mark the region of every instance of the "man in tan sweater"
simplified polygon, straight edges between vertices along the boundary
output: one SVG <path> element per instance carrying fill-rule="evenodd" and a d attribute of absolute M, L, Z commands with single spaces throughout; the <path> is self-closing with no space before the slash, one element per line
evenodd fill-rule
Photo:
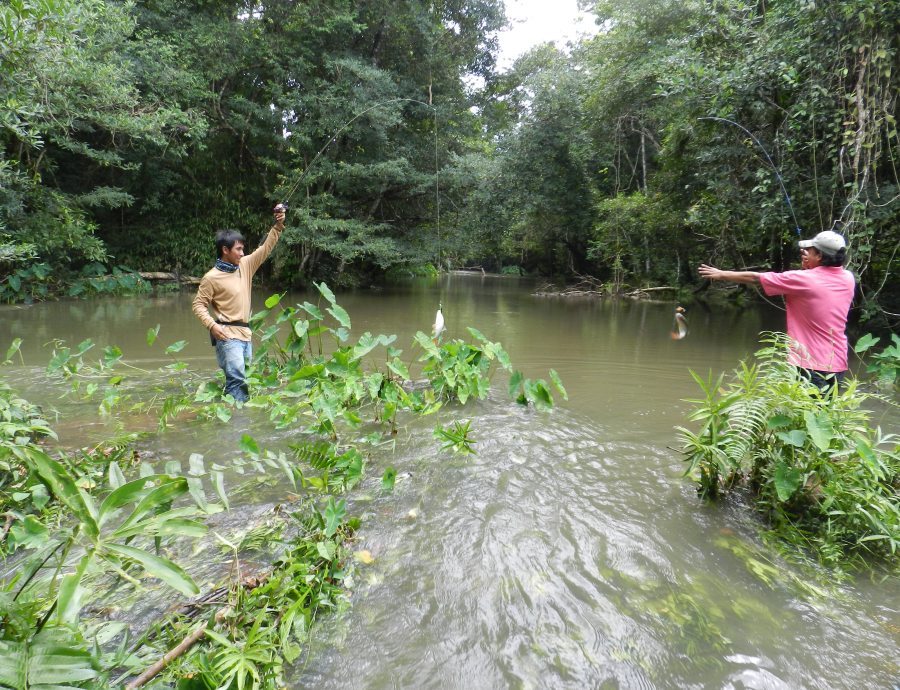
<path fill-rule="evenodd" d="M 285 214 L 284 207 L 280 205 L 275 208 L 275 222 L 262 245 L 249 255 L 244 256 L 244 237 L 236 230 L 224 230 L 217 233 L 216 238 L 217 259 L 215 267 L 204 275 L 192 304 L 193 311 L 208 330 L 216 348 L 217 362 L 225 374 L 225 393 L 232 396 L 236 402 L 245 402 L 249 397 L 245 374 L 245 363 L 252 358 L 251 332 L 248 326 L 251 309 L 251 293 L 252 277 L 273 250 L 279 239 L 284 226 Z M 215 317 L 210 314 L 210 308 L 214 311 Z"/>

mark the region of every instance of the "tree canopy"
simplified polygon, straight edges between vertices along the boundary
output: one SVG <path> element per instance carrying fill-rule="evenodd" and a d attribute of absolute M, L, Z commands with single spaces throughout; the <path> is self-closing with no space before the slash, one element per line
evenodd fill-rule
<path fill-rule="evenodd" d="M 900 239 L 896 111 L 900 0 L 623 0 L 586 3 L 596 15 L 598 33 L 565 51 L 550 44 L 536 47 L 506 72 L 496 70 L 497 33 L 506 24 L 502 0 L 245 2 L 194 0 L 10 0 L 0 10 L 0 297 L 9 301 L 65 289 L 82 274 L 118 267 L 200 273 L 210 263 L 213 231 L 232 226 L 254 240 L 262 235 L 272 203 L 290 198 L 289 226 L 269 277 L 281 285 L 302 285 L 326 275 L 337 285 L 371 280 L 396 266 L 479 264 L 547 275 L 591 274 L 619 291 L 627 286 L 692 286 L 700 260 L 756 269 L 784 269 L 796 258 L 796 237 L 831 227 L 846 235 L 868 315 L 895 315 L 898 289 L 890 278 Z"/>

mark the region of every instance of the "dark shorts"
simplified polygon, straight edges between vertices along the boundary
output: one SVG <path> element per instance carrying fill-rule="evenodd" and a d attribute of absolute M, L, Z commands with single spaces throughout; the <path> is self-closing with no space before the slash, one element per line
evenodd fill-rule
<path fill-rule="evenodd" d="M 800 375 L 816 387 L 823 393 L 830 393 L 835 386 L 839 392 L 846 372 L 829 372 L 797 367 Z"/>

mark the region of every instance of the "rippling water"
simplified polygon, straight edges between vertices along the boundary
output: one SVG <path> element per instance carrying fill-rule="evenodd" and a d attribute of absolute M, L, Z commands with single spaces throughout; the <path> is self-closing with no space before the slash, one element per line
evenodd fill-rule
<path fill-rule="evenodd" d="M 684 478 L 673 426 L 684 423 L 685 399 L 698 393 L 687 369 L 718 374 L 754 350 L 759 330 L 778 327 L 784 315 L 777 312 L 689 313 L 691 333 L 683 342 L 668 339 L 674 305 L 558 300 L 532 297 L 527 283 L 455 276 L 441 285 L 337 295 L 353 319 L 353 331 L 397 333 L 406 346 L 416 329 L 428 330 L 438 298 L 443 302 L 449 337 L 464 336 L 463 327 L 471 324 L 506 347 L 516 365 L 531 377 L 547 377 L 547 368 L 557 368 L 571 396 L 548 413 L 525 409 L 509 401 L 500 376 L 488 401 L 446 410 L 451 418 L 471 420 L 477 455 L 467 460 L 441 451 L 432 436 L 434 419 L 415 420 L 402 429 L 395 452 L 376 452 L 369 460 L 368 479 L 351 497 L 351 510 L 365 519 L 355 549 L 369 549 L 376 562 L 357 568 L 350 610 L 324 619 L 315 629 L 312 650 L 290 674 L 294 688 L 891 688 L 900 681 L 900 586 L 895 579 L 852 582 L 822 597 L 808 591 L 809 574 L 792 570 L 759 541 L 752 514 L 743 505 L 704 506 Z M 185 352 L 198 370 L 214 370 L 212 353 L 189 312 L 189 296 L 174 295 L 151 302 L 127 301 L 46 305 L 4 314 L 13 334 L 26 338 L 26 363 L 48 358 L 34 344 L 51 333 L 77 343 L 82 337 L 119 344 L 127 354 L 140 351 L 146 329 L 162 322 L 161 340 L 193 339 Z M 238 444 L 240 421 L 223 433 L 222 426 L 174 431 L 156 440 L 155 454 L 176 457 Z M 268 510 L 279 489 L 221 518 L 224 526 Z M 381 492 L 379 478 L 390 464 L 401 476 L 392 494 Z M 771 582 L 753 574 L 754 565 L 775 563 L 783 573 Z M 37 368 L 19 368 L 21 383 L 42 389 Z M 78 416 L 64 434 L 91 436 L 90 426 Z"/>

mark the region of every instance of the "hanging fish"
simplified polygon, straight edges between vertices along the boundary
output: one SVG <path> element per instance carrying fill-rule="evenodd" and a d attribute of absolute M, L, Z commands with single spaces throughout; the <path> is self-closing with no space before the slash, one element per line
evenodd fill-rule
<path fill-rule="evenodd" d="M 688 332 L 688 325 L 685 315 L 685 309 L 679 305 L 675 310 L 673 326 L 670 336 L 673 340 L 680 340 L 687 336 Z"/>
<path fill-rule="evenodd" d="M 444 322 L 444 318 L 442 312 L 442 306 L 439 302 L 439 306 L 435 316 L 435 320 L 432 329 L 433 342 L 436 344 L 445 327 Z"/>

